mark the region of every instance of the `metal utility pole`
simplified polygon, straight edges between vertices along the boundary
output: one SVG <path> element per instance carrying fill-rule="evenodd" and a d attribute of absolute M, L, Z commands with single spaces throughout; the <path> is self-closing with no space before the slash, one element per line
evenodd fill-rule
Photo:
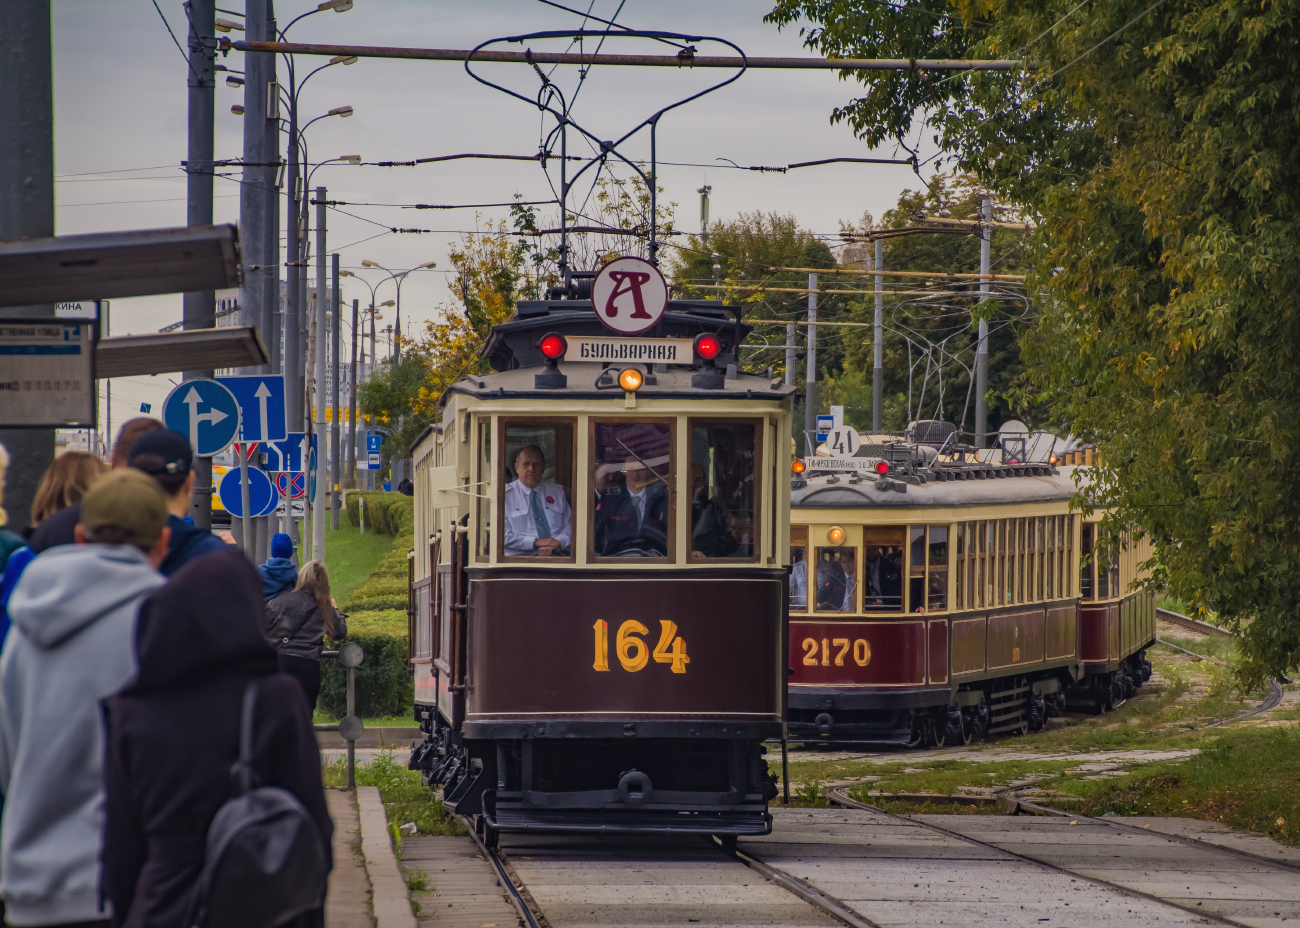
<path fill-rule="evenodd" d="M 976 358 L 975 445 L 977 449 L 985 447 L 988 416 L 986 398 L 988 387 L 988 322 L 982 317 L 978 324 L 978 338 Z M 992 200 L 985 198 L 982 204 L 982 215 L 985 225 L 981 233 L 980 268 L 981 281 L 980 286 L 981 302 L 988 298 L 989 286 L 991 239 L 991 226 L 987 224 L 992 220 Z"/>
<path fill-rule="evenodd" d="M 879 434 L 882 429 L 883 401 L 883 276 L 878 273 L 875 277 L 875 295 L 873 341 L 873 433 Z M 874 270 L 883 271 L 883 241 L 877 238 L 874 244 Z"/>
<path fill-rule="evenodd" d="M 805 456 L 812 457 L 815 453 L 816 415 L 817 403 L 816 368 L 817 294 L 818 279 L 816 274 L 808 274 L 808 315 L 806 365 L 805 428 Z"/>
<path fill-rule="evenodd" d="M 331 302 L 332 311 L 330 323 L 331 371 L 330 463 L 331 513 L 330 519 L 332 532 L 339 530 L 339 516 L 341 483 L 340 462 L 341 455 L 340 440 L 340 330 L 341 326 L 340 271 L 340 257 L 337 252 L 332 255 L 332 276 L 333 294 Z"/>
<path fill-rule="evenodd" d="M 55 234 L 53 165 L 54 160 L 52 68 L 50 0 L 15 0 L 5 5 L 0 68 L 0 144 L 0 241 L 51 237 Z M 3 502 L 11 531 L 28 526 L 31 506 L 39 481 L 54 458 L 54 429 L 0 429 L 0 440 L 11 456 Z M 0 317 L 54 317 L 54 305 L 0 308 Z"/>
<path fill-rule="evenodd" d="M 359 300 L 354 299 L 352 303 L 351 330 L 351 356 L 349 376 L 348 451 L 348 472 L 352 490 L 358 487 L 357 477 L 356 434 L 356 416 L 357 400 L 356 395 L 357 373 L 357 353 Z"/>
<path fill-rule="evenodd" d="M 188 47 L 188 145 L 186 166 L 187 180 L 187 226 L 211 225 L 213 220 L 215 69 L 215 0 L 190 0 L 187 8 L 189 20 Z M 212 463 L 210 458 L 194 458 L 195 479 L 190 512 L 197 527 L 211 527 Z M 185 330 L 211 328 L 215 326 L 215 291 L 186 292 L 183 296 L 183 326 Z M 209 369 L 183 372 L 183 379 L 210 378 L 214 372 Z"/>
<path fill-rule="evenodd" d="M 239 320 L 242 325 L 264 326 L 265 277 L 274 272 L 265 253 L 267 241 L 266 229 L 270 218 L 274 169 L 266 166 L 266 136 L 272 132 L 278 133 L 278 125 L 270 121 L 267 111 L 269 77 L 265 73 L 274 67 L 274 56 L 263 53 L 247 53 L 245 57 L 243 133 L 243 163 L 240 202 L 239 228 L 245 262 L 243 285 L 241 289 Z M 250 39 L 270 41 L 267 0 L 245 0 L 245 27 Z M 243 373 L 260 373 L 260 368 L 246 368 Z M 264 340 L 269 333 L 263 328 Z"/>
<path fill-rule="evenodd" d="M 711 185 L 706 184 L 696 190 L 701 196 L 700 207 L 701 237 L 701 242 L 707 244 L 708 240 L 709 210 L 709 204 L 711 189 Z"/>
<path fill-rule="evenodd" d="M 300 214 L 298 203 L 300 192 L 300 151 L 296 106 L 291 105 L 289 111 L 288 167 L 287 171 L 285 211 L 286 240 L 285 259 L 286 268 L 282 328 L 284 360 L 283 367 L 286 378 L 286 418 L 295 430 L 304 422 L 303 393 L 299 387 L 303 380 L 303 363 L 300 336 L 302 317 L 301 281 L 305 269 L 301 267 Z"/>
<path fill-rule="evenodd" d="M 326 317 L 327 297 L 326 261 L 326 187 L 316 187 L 316 207 L 317 289 L 315 318 L 313 416 L 317 453 L 315 477 L 316 481 L 316 492 L 312 503 L 312 558 L 324 562 L 325 552 L 325 502 L 329 489 L 327 470 L 327 440 L 324 411 L 327 402 L 326 385 L 327 321 Z"/>
<path fill-rule="evenodd" d="M 785 385 L 794 385 L 795 365 L 795 347 L 796 325 L 792 322 L 787 324 L 786 329 L 785 356 Z"/>

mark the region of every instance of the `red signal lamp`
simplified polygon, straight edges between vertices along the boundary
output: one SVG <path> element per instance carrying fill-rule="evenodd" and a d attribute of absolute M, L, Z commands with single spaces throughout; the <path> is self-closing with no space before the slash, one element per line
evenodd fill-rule
<path fill-rule="evenodd" d="M 699 389 L 720 390 L 725 388 L 725 377 L 716 367 L 716 359 L 721 355 L 723 347 L 720 339 L 716 335 L 709 333 L 700 333 L 694 338 L 693 345 L 694 354 L 701 362 L 700 371 L 692 376 L 692 387 Z"/>
<path fill-rule="evenodd" d="M 697 356 L 706 361 L 713 361 L 721 354 L 722 348 L 721 342 L 714 334 L 699 334 L 694 341 L 694 351 Z"/>
<path fill-rule="evenodd" d="M 567 376 L 558 369 L 558 361 L 563 358 L 567 350 L 567 341 L 562 334 L 552 332 L 544 335 L 537 345 L 545 360 L 542 371 L 535 375 L 535 389 L 562 389 L 567 387 Z"/>
<path fill-rule="evenodd" d="M 888 462 L 884 460 L 880 460 L 875 464 L 874 469 L 877 474 L 885 475 L 889 472 L 890 466 Z"/>

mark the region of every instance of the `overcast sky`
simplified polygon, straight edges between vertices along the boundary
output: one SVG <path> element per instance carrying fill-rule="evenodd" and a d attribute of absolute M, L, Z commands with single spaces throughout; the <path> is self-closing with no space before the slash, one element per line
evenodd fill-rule
<path fill-rule="evenodd" d="M 151 0 L 54 0 L 57 232 L 63 234 L 185 224 L 186 64 Z M 750 71 L 732 85 L 664 116 L 658 135 L 659 159 L 718 167 L 660 167 L 660 179 L 681 228 L 698 232 L 699 186 L 711 184 L 714 221 L 754 210 L 793 214 L 804 227 L 830 235 L 868 209 L 877 216 L 918 180 L 906 166 L 842 165 L 797 170 L 783 175 L 726 169 L 719 157 L 747 164 L 779 165 L 838 156 L 874 156 L 846 127 L 829 123 L 832 109 L 850 99 L 856 86 L 823 71 Z M 402 160 L 462 152 L 529 154 L 537 152 L 541 121 L 535 108 L 474 82 L 458 63 L 363 59 L 350 67 L 336 66 L 314 77 L 301 94 L 300 113 L 307 119 L 344 104 L 355 107 L 354 117 L 322 119 L 307 132 L 311 161 L 358 153 L 365 161 Z M 317 13 L 296 24 L 289 36 L 294 41 L 467 49 L 493 37 L 578 26 L 581 18 L 532 0 L 357 0 L 352 11 Z M 412 274 L 402 291 L 403 323 L 432 318 L 447 300 L 447 250 L 459 234 L 506 215 L 503 209 L 432 211 L 378 206 L 347 209 L 368 221 L 330 212 L 328 249 L 340 251 L 343 267 L 360 271 L 363 258 L 400 270 L 433 259 L 439 270 Z M 540 166 L 526 162 L 457 161 L 409 168 L 323 166 L 312 179 L 333 199 L 383 204 L 500 202 L 517 194 L 540 201 L 553 195 Z M 806 56 L 796 28 L 779 31 L 761 21 L 771 4 L 738 0 L 626 0 L 616 18 L 629 27 L 722 36 L 754 55 Z M 573 116 L 601 138 L 616 138 L 665 104 L 719 80 L 725 71 L 609 68 L 592 70 L 575 102 Z M 181 295 L 112 301 L 112 334 L 150 332 L 181 319 Z M 217 89 L 216 156 L 236 159 L 241 153 L 242 120 L 229 111 L 244 93 L 221 82 Z M 161 377 L 114 380 L 113 421 L 135 413 L 141 402 L 159 403 L 172 383 Z M 238 222 L 238 182 L 216 180 L 215 221 Z M 495 65 L 483 72 L 532 96 L 537 77 L 522 65 Z M 157 0 L 163 14 L 183 46 L 187 29 L 183 6 L 175 0 Z M 281 25 L 316 6 L 304 0 L 279 0 L 275 8 Z M 568 0 L 607 19 L 620 9 L 619 0 Z M 577 68 L 564 67 L 552 75 L 570 94 L 578 79 Z M 652 51 L 633 40 L 607 43 L 605 52 Z M 365 286 L 345 280 L 343 298 L 370 301 Z M 624 148 L 630 157 L 649 157 L 645 134 Z M 430 234 L 384 234 L 387 225 L 437 230 Z M 218 63 L 242 71 L 241 54 L 232 53 Z M 563 50 L 563 43 L 535 41 L 533 49 Z M 700 44 L 700 54 L 727 53 L 723 46 Z M 379 289 L 379 300 L 394 297 L 390 282 Z M 298 73 L 324 60 L 301 59 Z M 239 0 L 217 0 L 228 9 L 240 9 Z M 891 148 L 874 157 L 899 157 Z"/>

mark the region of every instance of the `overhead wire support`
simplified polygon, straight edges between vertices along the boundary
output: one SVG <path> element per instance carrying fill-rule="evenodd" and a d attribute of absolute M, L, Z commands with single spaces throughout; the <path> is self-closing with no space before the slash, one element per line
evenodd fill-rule
<path fill-rule="evenodd" d="M 1021 59 L 884 59 L 703 56 L 692 53 L 689 47 L 675 56 L 535 52 L 516 52 L 372 46 L 330 45 L 315 43 L 255 42 L 221 39 L 221 51 L 269 52 L 281 54 L 451 61 L 465 62 L 472 56 L 479 63 L 557 64 L 561 65 L 741 69 L 786 69 L 852 71 L 882 70 L 893 71 L 1017 71 L 1026 67 Z M 570 37 L 576 32 L 560 32 L 503 38 L 499 41 L 517 42 L 532 37 Z M 610 34 L 614 37 L 658 38 L 671 33 L 646 33 L 630 31 Z M 602 36 L 604 32 L 588 32 L 592 36 Z"/>

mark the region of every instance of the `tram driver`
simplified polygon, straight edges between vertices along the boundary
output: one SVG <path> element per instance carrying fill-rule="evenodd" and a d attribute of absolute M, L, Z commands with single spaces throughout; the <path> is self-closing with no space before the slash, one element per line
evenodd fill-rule
<path fill-rule="evenodd" d="M 595 551 L 598 556 L 662 557 L 667 555 L 668 514 L 669 502 L 666 482 L 640 457 L 629 452 L 622 464 L 601 466 L 596 476 L 595 531 Z"/>
<path fill-rule="evenodd" d="M 520 447 L 514 462 L 515 480 L 506 485 L 504 507 L 505 513 L 504 553 L 508 556 L 550 556 L 567 554 L 570 548 L 572 533 L 572 512 L 564 489 L 560 484 L 541 480 L 547 464 L 542 449 L 533 443 Z"/>

